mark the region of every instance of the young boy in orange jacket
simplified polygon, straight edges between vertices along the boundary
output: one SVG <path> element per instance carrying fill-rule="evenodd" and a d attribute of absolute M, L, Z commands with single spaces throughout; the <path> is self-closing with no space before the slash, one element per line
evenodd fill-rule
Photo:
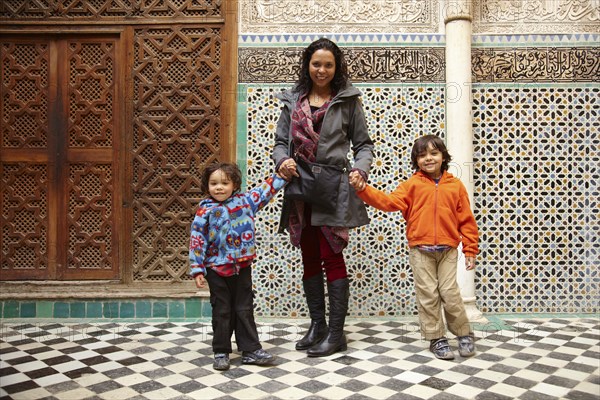
<path fill-rule="evenodd" d="M 451 157 L 443 141 L 435 135 L 427 135 L 416 140 L 411 151 L 412 166 L 416 171 L 407 181 L 403 182 L 391 193 L 387 194 L 368 185 L 355 181 L 350 182 L 364 202 L 383 211 L 401 211 L 407 224 L 406 233 L 410 249 L 409 256 L 414 279 L 421 332 L 425 339 L 430 341 L 430 349 L 438 359 L 452 360 L 454 355 L 444 334 L 446 329 L 442 319 L 442 309 L 445 315 L 448 330 L 457 336 L 459 354 L 465 358 L 475 354 L 474 340 L 456 279 L 458 253 L 457 248 L 462 241 L 467 270 L 475 269 L 475 257 L 478 252 L 478 230 L 470 205 L 467 191 L 462 182 L 447 171 Z"/>

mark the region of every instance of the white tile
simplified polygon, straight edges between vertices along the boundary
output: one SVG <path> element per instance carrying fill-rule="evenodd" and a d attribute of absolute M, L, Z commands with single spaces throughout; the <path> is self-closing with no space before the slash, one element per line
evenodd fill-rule
<path fill-rule="evenodd" d="M 579 383 L 575 388 L 571 389 L 574 390 L 592 394 L 597 395 L 600 399 L 600 387 L 596 384 L 591 383 L 591 382 L 586 381 Z M 598 372 L 599 371 L 596 371 L 596 376 Z"/>
<path fill-rule="evenodd" d="M 304 399 L 312 395 L 308 392 L 295 387 L 291 387 L 271 394 L 273 397 L 282 399 L 291 400 L 297 400 Z M 200 398 L 202 397 L 197 397 Z M 330 399 L 333 400 L 335 399 Z"/>
<path fill-rule="evenodd" d="M 150 380 L 147 376 L 137 373 L 121 377 L 115 378 L 114 381 L 124 386 L 133 386 L 140 383 L 146 382 Z"/>
<path fill-rule="evenodd" d="M 229 394 L 232 398 L 237 399 L 259 399 L 267 397 L 271 394 L 269 393 L 265 393 L 264 391 L 257 389 L 253 387 L 249 387 Z"/>
<path fill-rule="evenodd" d="M 402 393 L 410 395 L 424 399 L 428 399 L 436 395 L 442 393 L 438 390 L 426 386 L 418 385 L 413 385 L 402 391 Z"/>
<path fill-rule="evenodd" d="M 73 371 L 79 369 L 88 367 L 87 366 L 87 365 L 79 361 L 75 360 L 73 361 L 72 361 L 60 364 L 53 365 L 52 368 L 62 373 L 68 372 L 69 371 Z"/>
<path fill-rule="evenodd" d="M 79 388 L 71 390 L 64 392 L 56 393 L 52 396 L 60 400 L 66 400 L 83 399 L 95 396 L 95 393 L 85 388 Z"/>
<path fill-rule="evenodd" d="M 518 387 L 509 385 L 502 383 L 498 383 L 487 389 L 487 391 L 499 394 L 503 396 L 509 397 L 515 399 L 517 398 L 528 390 Z"/>
<path fill-rule="evenodd" d="M 372 372 L 368 372 L 366 373 L 356 377 L 355 379 L 373 385 L 377 385 L 390 379 L 388 376 L 377 374 Z"/>
<path fill-rule="evenodd" d="M 15 394 L 12 398 L 17 400 L 22 399 L 39 399 L 52 398 L 52 394 L 42 387 L 40 387 Z"/>
<path fill-rule="evenodd" d="M 348 397 L 354 394 L 354 393 L 347 390 L 343 388 L 337 387 L 329 387 L 314 394 L 321 398 L 331 400 L 340 400 Z"/>
<path fill-rule="evenodd" d="M 27 381 L 32 380 L 28 376 L 23 373 L 20 372 L 13 374 L 0 377 L 2 384 L 0 387 L 5 386 L 3 387 L 7 386 Z"/>
<path fill-rule="evenodd" d="M 374 386 L 365 389 L 357 393 L 372 399 L 386 399 L 397 394 L 396 392 L 387 388 L 381 387 L 374 387 Z"/>
<path fill-rule="evenodd" d="M 536 385 L 529 390 L 539 392 L 547 395 L 556 397 L 560 398 L 570 392 L 571 388 L 565 388 L 541 382 Z"/>
<path fill-rule="evenodd" d="M 192 399 L 198 399 L 207 400 L 218 399 L 227 395 L 219 390 L 210 387 L 206 387 L 187 394 L 188 397 Z"/>
<path fill-rule="evenodd" d="M 423 381 L 429 378 L 429 376 L 422 374 L 410 371 L 406 371 L 402 373 L 395 376 L 394 378 L 397 379 L 408 382 L 413 383 L 418 383 Z"/>
<path fill-rule="evenodd" d="M 124 387 L 103 393 L 98 397 L 100 397 L 105 400 L 121 400 L 135 397 L 141 395 L 134 390 L 128 387 Z M 144 395 L 146 394 L 141 394 Z"/>
<path fill-rule="evenodd" d="M 51 375 L 50 375 L 34 379 L 35 382 L 41 387 L 46 387 L 60 383 L 70 381 L 72 379 L 62 374 L 53 374 Z"/>
<path fill-rule="evenodd" d="M 475 387 L 462 384 L 457 384 L 448 388 L 443 392 L 447 393 L 452 394 L 461 398 L 466 399 L 475 399 L 477 395 L 483 392 L 483 389 L 475 388 Z"/>
<path fill-rule="evenodd" d="M 143 395 L 145 399 L 152 400 L 158 400 L 171 399 L 176 398 L 181 396 L 181 394 L 175 390 L 169 387 L 165 387 L 151 392 L 145 392 Z"/>
<path fill-rule="evenodd" d="M 291 373 L 293 374 L 289 374 L 281 376 L 275 379 L 275 380 L 280 382 L 286 385 L 295 386 L 296 386 L 302 383 L 309 381 L 310 379 L 302 375 Z"/>
<path fill-rule="evenodd" d="M 349 378 L 345 376 L 337 374 L 334 372 L 329 372 L 315 378 L 314 379 L 331 386 L 337 385 L 344 382 L 348 380 Z"/>

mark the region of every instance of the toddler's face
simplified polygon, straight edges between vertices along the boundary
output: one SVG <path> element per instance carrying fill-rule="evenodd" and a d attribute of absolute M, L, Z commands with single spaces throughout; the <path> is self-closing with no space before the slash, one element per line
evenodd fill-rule
<path fill-rule="evenodd" d="M 209 193 L 212 198 L 217 201 L 222 202 L 228 199 L 232 194 L 235 188 L 233 181 L 220 169 L 215 171 L 209 176 L 208 187 Z"/>
<path fill-rule="evenodd" d="M 417 164 L 420 170 L 429 175 L 433 179 L 438 179 L 441 175 L 441 168 L 443 160 L 443 154 L 429 142 L 427 149 L 423 152 L 417 155 Z"/>

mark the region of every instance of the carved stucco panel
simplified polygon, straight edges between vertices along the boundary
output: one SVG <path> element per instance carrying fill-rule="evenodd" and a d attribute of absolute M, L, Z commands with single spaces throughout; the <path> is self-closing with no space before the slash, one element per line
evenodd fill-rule
<path fill-rule="evenodd" d="M 474 0 L 473 14 L 474 12 L 473 27 L 473 33 L 540 33 L 600 33 L 600 0 Z"/>
<path fill-rule="evenodd" d="M 318 32 L 344 33 L 349 32 L 363 33 L 408 32 L 437 33 L 439 29 L 439 2 L 431 0 L 281 0 L 240 0 L 239 12 L 241 20 L 240 33 L 295 33 Z"/>

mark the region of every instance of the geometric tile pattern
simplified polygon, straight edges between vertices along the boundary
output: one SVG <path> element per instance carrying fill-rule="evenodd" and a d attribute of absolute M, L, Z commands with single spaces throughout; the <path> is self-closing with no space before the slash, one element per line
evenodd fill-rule
<path fill-rule="evenodd" d="M 597 312 L 600 301 L 600 252 L 597 245 L 600 234 L 599 205 L 600 167 L 600 86 L 565 87 L 557 85 L 522 84 L 504 86 L 474 85 L 473 96 L 475 211 L 481 234 L 482 250 L 479 258 L 476 294 L 481 311 L 494 313 L 513 312 Z"/>
<path fill-rule="evenodd" d="M 354 316 L 393 316 L 414 315 L 416 311 L 412 280 L 404 231 L 405 224 L 400 213 L 386 213 L 370 208 L 371 224 L 351 231 L 349 247 L 344 252 L 352 283 L 349 315 Z M 410 150 L 415 139 L 424 133 L 445 136 L 444 88 L 439 85 L 387 85 L 383 87 L 357 85 L 363 93 L 362 99 L 371 137 L 375 143 L 375 155 L 369 181 L 380 189 L 392 190 L 398 182 L 410 176 Z M 276 199 L 257 215 L 258 258 L 253 269 L 254 283 L 258 294 L 255 299 L 257 315 L 268 317 L 304 317 L 308 316 L 301 283 L 301 266 L 299 250 L 290 245 L 288 235 L 277 234 L 281 198 L 280 193 Z M 273 163 L 270 157 L 281 105 L 273 96 L 282 86 L 240 85 L 240 91 L 246 90 L 245 119 L 239 132 L 246 133 L 246 137 L 238 137 L 238 142 L 246 143 L 247 184 L 252 187 L 273 171 Z"/>
<path fill-rule="evenodd" d="M 493 318 L 489 325 L 475 327 L 477 354 L 469 359 L 458 357 L 452 361 L 436 360 L 427 349 L 428 343 L 420 338 L 415 318 L 396 320 L 350 319 L 345 328 L 349 342 L 347 351 L 323 358 L 308 358 L 305 353 L 294 350 L 295 342 L 307 327 L 307 321 L 289 320 L 276 322 L 258 321 L 260 339 L 264 348 L 277 356 L 275 364 L 268 367 L 242 366 L 239 351 L 231 355 L 232 368 L 221 373 L 212 369 L 211 330 L 209 321 L 109 323 L 13 322 L 3 322 L 0 331 L 0 399 L 286 399 L 466 399 L 567 399 L 596 400 L 600 394 L 600 319 L 590 316 L 562 318 Z M 450 344 L 455 347 L 456 341 L 451 337 Z"/>

